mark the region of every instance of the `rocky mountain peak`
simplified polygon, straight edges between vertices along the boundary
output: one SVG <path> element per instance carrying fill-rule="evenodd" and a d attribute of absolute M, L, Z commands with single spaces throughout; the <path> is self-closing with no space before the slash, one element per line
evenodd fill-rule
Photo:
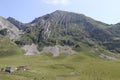
<path fill-rule="evenodd" d="M 27 26 L 21 22 L 17 20 L 12 17 L 8 17 L 7 20 L 17 27 L 19 30 L 26 31 L 27 30 Z"/>
<path fill-rule="evenodd" d="M 80 23 L 81 20 L 85 20 L 86 18 L 86 16 L 82 14 L 79 14 L 65 11 L 57 10 L 49 14 L 47 14 L 41 17 L 39 17 L 33 20 L 31 23 L 40 23 L 42 21 L 43 22 L 44 21 L 57 22 L 72 22 L 79 21 Z"/>
<path fill-rule="evenodd" d="M 16 19 L 12 17 L 8 17 L 7 20 L 11 20 L 12 22 L 12 20 L 17 21 Z"/>

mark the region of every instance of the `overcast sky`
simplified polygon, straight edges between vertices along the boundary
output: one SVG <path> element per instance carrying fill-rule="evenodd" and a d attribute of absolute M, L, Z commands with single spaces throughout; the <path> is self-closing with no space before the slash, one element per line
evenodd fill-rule
<path fill-rule="evenodd" d="M 6 18 L 10 16 L 15 18 L 20 21 L 26 23 L 24 22 L 29 22 L 33 20 L 35 18 L 39 17 L 48 13 L 54 12 L 56 10 L 63 10 L 67 11 L 80 13 L 93 18 L 99 21 L 106 22 L 104 23 L 114 24 L 120 22 L 120 0 L 0 0 L 0 16 L 2 16 Z"/>

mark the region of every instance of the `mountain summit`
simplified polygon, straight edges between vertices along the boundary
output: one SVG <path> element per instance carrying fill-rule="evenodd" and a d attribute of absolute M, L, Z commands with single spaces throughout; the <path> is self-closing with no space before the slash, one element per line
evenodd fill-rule
<path fill-rule="evenodd" d="M 104 41 L 108 39 L 111 39 L 111 34 L 106 30 L 104 29 L 109 27 L 109 25 L 95 20 L 91 18 L 87 17 L 86 16 L 82 14 L 78 14 L 70 12 L 62 11 L 58 10 L 50 14 L 45 15 L 41 17 L 37 18 L 31 22 L 32 28 L 37 28 L 38 32 L 36 33 L 41 32 L 38 34 L 42 36 L 41 37 L 40 39 L 45 38 L 43 39 L 54 38 L 58 39 L 59 36 L 59 38 L 68 37 L 74 37 L 78 38 L 78 40 L 83 37 L 85 38 L 89 38 L 91 37 L 93 39 L 101 41 Z M 32 29 L 32 30 L 36 30 L 37 29 Z"/>

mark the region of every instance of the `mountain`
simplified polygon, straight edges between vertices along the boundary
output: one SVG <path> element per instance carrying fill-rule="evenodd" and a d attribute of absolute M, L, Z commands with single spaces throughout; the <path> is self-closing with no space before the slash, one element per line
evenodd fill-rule
<path fill-rule="evenodd" d="M 97 47 L 96 46 L 96 45 L 104 49 L 104 50 L 108 50 L 113 52 L 118 53 L 120 52 L 120 45 L 119 47 L 120 41 L 120 26 L 119 22 L 118 24 L 111 25 L 98 21 L 95 20 L 82 14 L 72 13 L 74 12 L 70 12 L 58 10 L 54 12 L 53 12 L 37 18 L 32 21 L 29 23 L 25 24 L 19 21 L 18 21 L 11 17 L 7 18 L 8 19 L 1 18 L 1 24 L 3 27 L 2 23 L 6 23 L 8 24 L 4 25 L 5 30 L 3 29 L 2 28 L 0 32 L 3 36 L 4 35 L 10 34 L 6 30 L 7 27 L 7 30 L 11 31 L 11 34 L 11 36 L 16 35 L 21 37 L 17 38 L 14 42 L 18 45 L 21 46 L 34 44 L 38 45 L 38 49 L 40 50 L 46 46 L 54 46 L 58 45 L 65 46 L 69 46 L 76 50 L 81 50 L 81 48 L 85 46 L 93 48 Z M 21 36 L 19 35 L 20 31 L 22 31 L 23 32 Z M 15 29 L 12 29 L 12 30 L 8 27 L 11 26 Z"/>
<path fill-rule="evenodd" d="M 31 39 L 36 43 L 48 45 L 54 45 L 58 43 L 58 44 L 63 45 L 76 45 L 76 43 L 83 42 L 88 43 L 89 45 L 90 40 L 92 42 L 94 41 L 98 42 L 103 42 L 107 40 L 107 41 L 112 39 L 112 34 L 106 29 L 112 27 L 109 25 L 95 20 L 82 14 L 80 14 L 58 10 L 54 12 L 43 16 L 38 18 L 37 18 L 30 23 L 31 25 L 31 30 L 30 34 L 35 37 Z"/>
<path fill-rule="evenodd" d="M 0 34 L 8 37 L 11 39 L 18 39 L 19 38 L 21 33 L 18 28 L 15 27 L 17 26 L 15 26 L 6 19 L 2 17 L 0 17 Z"/>
<path fill-rule="evenodd" d="M 74 12 L 70 12 L 58 10 L 54 12 L 37 18 L 32 21 L 33 22 L 28 23 L 29 25 L 29 32 L 26 32 L 20 39 L 16 41 L 16 44 L 20 45 L 31 44 L 33 43 L 38 44 L 39 47 L 50 46 L 60 45 L 64 46 L 65 45 L 70 46 L 74 48 L 78 48 L 79 49 L 82 43 L 83 44 L 88 45 L 90 48 L 91 46 L 94 47 L 97 43 L 97 45 L 101 45 L 105 47 L 107 49 L 109 49 L 108 43 L 113 42 L 114 44 L 114 40 L 116 33 L 114 36 L 112 31 L 115 25 L 111 25 L 98 21 L 95 20 L 82 14 L 72 13 Z M 16 20 L 8 19 L 10 21 L 14 21 Z M 13 24 L 15 24 L 14 22 Z"/>
<path fill-rule="evenodd" d="M 113 40 L 116 38 L 120 38 L 119 33 L 120 35 L 119 24 L 111 25 L 98 21 L 95 20 L 82 14 L 79 14 L 71 12 L 57 10 L 57 11 L 54 12 L 43 16 L 38 18 L 37 18 L 30 23 L 31 25 L 31 31 L 30 33 L 32 34 L 31 38 L 32 38 L 34 42 L 40 45 L 54 45 L 58 44 L 63 45 L 75 46 L 80 45 L 78 46 L 82 45 L 80 43 L 86 44 L 90 46 L 96 45 L 96 43 L 102 45 L 107 49 L 111 50 L 111 51 L 114 50 L 119 50 L 120 46 L 117 46 L 117 48 L 110 47 L 112 46 L 116 46 L 116 41 Z M 108 43 L 112 43 L 111 45 Z M 114 48 L 112 50 L 110 48 Z M 32 37 L 33 36 L 35 37 Z"/>
<path fill-rule="evenodd" d="M 11 17 L 7 18 L 7 20 L 13 24 L 20 30 L 24 31 L 28 31 L 28 27 L 23 23 Z"/>
<path fill-rule="evenodd" d="M 113 37 L 112 36 L 112 40 L 108 41 L 107 40 L 104 44 L 105 47 L 106 45 L 107 49 L 113 52 L 116 51 L 119 53 L 120 53 L 120 23 L 118 23 L 114 25 L 110 25 L 113 26 L 107 29 L 110 33 L 111 33 Z"/>
<path fill-rule="evenodd" d="M 111 28 L 108 28 L 108 31 L 110 31 L 114 37 L 120 37 L 119 33 L 120 35 L 120 23 L 118 23 L 114 25 L 113 24 Z"/>

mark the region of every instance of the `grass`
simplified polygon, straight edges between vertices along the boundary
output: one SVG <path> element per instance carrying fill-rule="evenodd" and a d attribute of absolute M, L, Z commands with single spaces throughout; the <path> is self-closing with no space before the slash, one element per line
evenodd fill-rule
<path fill-rule="evenodd" d="M 100 49 L 99 46 L 97 51 L 95 51 L 92 47 L 92 49 L 88 47 L 81 44 L 81 50 L 83 50 L 84 51 L 80 51 L 78 54 L 72 55 L 67 55 L 69 56 L 63 55 L 58 56 L 60 57 L 52 57 L 52 55 L 48 54 L 35 55 L 31 56 L 27 56 L 23 55 L 21 50 L 15 44 L 11 43 L 9 39 L 5 38 L 1 38 L 1 35 L 0 38 L 0 68 L 5 67 L 9 67 L 9 66 L 14 68 L 20 66 L 27 66 L 31 68 L 31 70 L 27 71 L 15 71 L 11 73 L 1 72 L 0 73 L 0 80 L 120 80 L 120 62 L 119 60 L 115 61 L 112 61 L 99 58 L 98 55 L 101 53 L 105 53 L 107 56 L 108 52 L 107 51 L 103 51 L 101 47 Z M 117 57 L 119 58 L 118 55 Z"/>
<path fill-rule="evenodd" d="M 120 80 L 120 61 L 110 61 L 92 57 L 86 54 L 81 52 L 81 53 L 75 55 L 67 56 L 62 55 L 59 57 L 54 58 L 50 55 L 47 54 L 39 55 L 30 56 L 18 55 L 7 57 L 0 58 L 0 67 L 12 66 L 13 67 L 24 65 L 28 66 L 33 70 L 27 71 L 16 71 L 12 73 L 10 73 L 0 72 L 0 80 Z"/>
<path fill-rule="evenodd" d="M 18 55 L 24 53 L 22 51 L 17 45 L 10 41 L 11 40 L 7 38 L 0 35 L 0 58 L 3 57 L 9 56 Z"/>

